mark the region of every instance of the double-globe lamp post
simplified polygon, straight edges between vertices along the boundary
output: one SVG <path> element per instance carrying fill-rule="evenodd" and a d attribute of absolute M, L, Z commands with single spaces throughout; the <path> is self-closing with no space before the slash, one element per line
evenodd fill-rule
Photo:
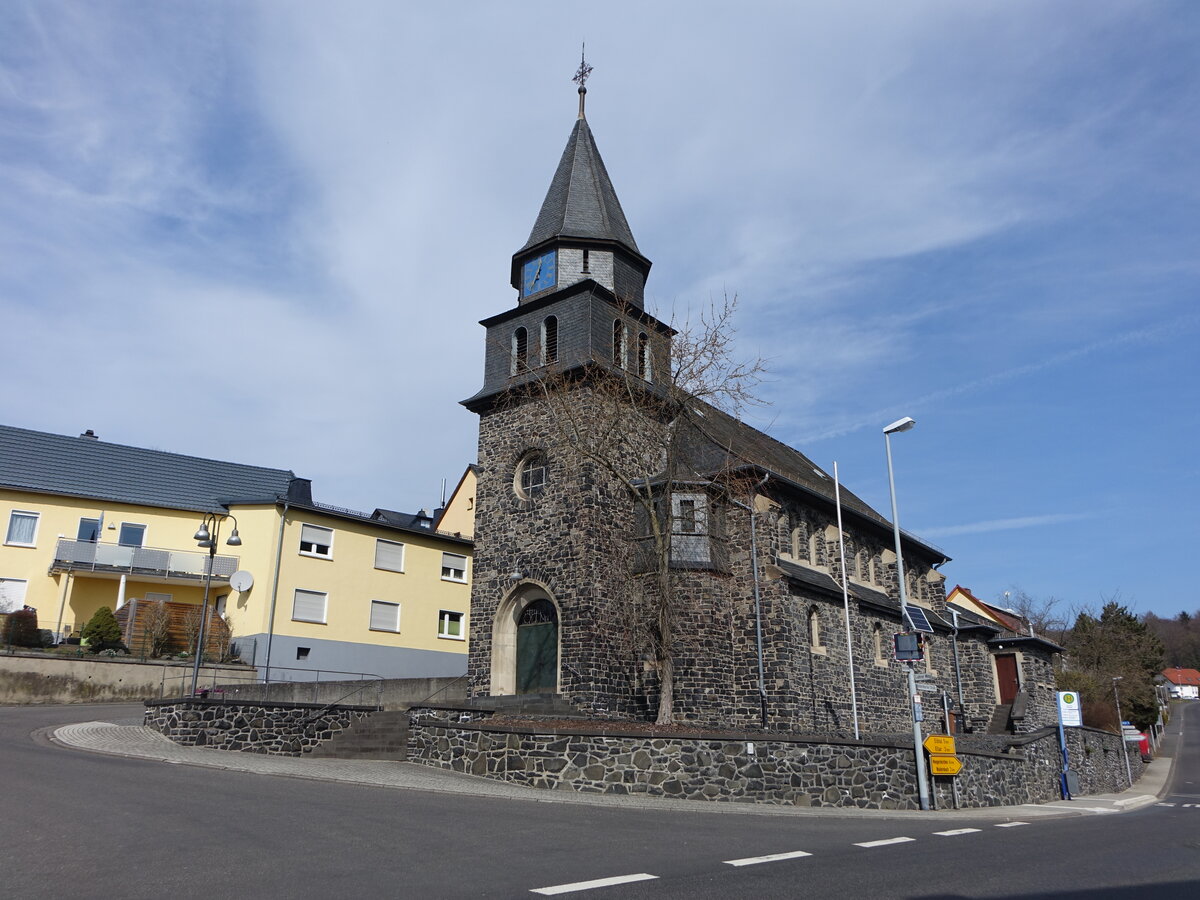
<path fill-rule="evenodd" d="M 884 428 L 896 556 L 896 572 L 901 610 L 901 628 L 913 628 L 908 610 L 902 552 L 890 440 L 891 434 L 911 430 L 917 422 L 910 417 L 903 417 Z M 918 784 L 920 808 L 924 810 L 930 809 L 930 794 L 928 781 L 923 760 L 920 719 L 918 715 L 916 684 L 913 661 L 906 661 L 908 696 L 913 729 L 914 755 Z"/>
<path fill-rule="evenodd" d="M 190 693 L 194 697 L 197 691 L 200 667 L 205 645 L 211 584 L 214 562 L 219 539 L 220 524 L 226 518 L 233 518 L 234 526 L 226 542 L 228 546 L 240 546 L 242 542 L 238 534 L 237 521 L 235 517 L 209 512 L 203 519 L 200 527 L 194 537 L 200 547 L 208 549 L 208 557 L 206 565 L 202 611 L 198 631 Z"/>

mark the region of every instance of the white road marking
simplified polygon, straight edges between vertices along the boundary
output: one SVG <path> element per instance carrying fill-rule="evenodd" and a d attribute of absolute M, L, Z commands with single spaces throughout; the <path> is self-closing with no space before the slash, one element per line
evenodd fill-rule
<path fill-rule="evenodd" d="M 618 876 L 582 882 L 558 885 L 530 890 L 532 893 L 544 895 L 555 895 L 587 890 L 603 887 L 657 879 L 659 876 L 643 873 L 628 875 Z"/>
<path fill-rule="evenodd" d="M 859 847 L 870 848 L 913 841 L 916 839 L 909 837 L 899 837 L 895 838 L 857 843 L 854 845 Z"/>
<path fill-rule="evenodd" d="M 1001 823 L 997 823 L 995 827 L 1006 828 L 1015 827 L 1027 825 L 1030 823 L 1015 821 L 1013 822 Z"/>
<path fill-rule="evenodd" d="M 940 836 L 954 836 L 972 833 L 977 833 L 981 831 L 981 829 L 975 828 L 963 828 L 947 831 L 936 832 L 933 834 Z"/>
<path fill-rule="evenodd" d="M 1175 807 L 1177 803 L 1171 802 L 1160 802 L 1155 805 L 1165 807 Z"/>
<path fill-rule="evenodd" d="M 811 856 L 811 853 L 804 851 L 793 851 L 791 852 L 780 853 L 756 857 L 722 861 L 726 864 L 737 867 L 784 860 L 806 857 Z"/>

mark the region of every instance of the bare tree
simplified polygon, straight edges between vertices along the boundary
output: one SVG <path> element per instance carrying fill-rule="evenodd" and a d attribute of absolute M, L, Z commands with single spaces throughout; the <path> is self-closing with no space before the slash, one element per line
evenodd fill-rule
<path fill-rule="evenodd" d="M 160 657 L 167 652 L 170 642 L 171 618 L 170 612 L 163 601 L 147 603 L 143 608 L 141 623 L 143 632 L 143 640 L 148 644 L 150 656 L 154 658 Z"/>
<path fill-rule="evenodd" d="M 676 660 L 688 637 L 678 626 L 695 599 L 678 589 L 678 563 L 695 555 L 710 525 L 705 499 L 729 491 L 742 493 L 735 467 L 724 460 L 718 475 L 692 456 L 692 451 L 706 431 L 706 418 L 714 409 L 735 416 L 746 407 L 760 403 L 752 394 L 764 371 L 762 360 L 740 362 L 732 357 L 736 298 L 726 296 L 693 319 L 677 324 L 669 348 L 648 338 L 615 335 L 612 364 L 593 361 L 582 373 L 551 365 L 528 371 L 529 378 L 509 397 L 512 404 L 536 397 L 548 412 L 549 448 L 578 472 L 589 465 L 623 488 L 633 504 L 635 529 L 626 558 L 615 562 L 629 574 L 621 580 L 624 594 L 611 603 L 635 659 L 647 659 L 658 677 L 657 723 L 672 723 Z M 628 319 L 636 322 L 636 311 L 625 308 Z M 684 484 L 691 499 L 679 497 Z"/>
<path fill-rule="evenodd" d="M 1057 641 L 1062 640 L 1070 622 L 1074 620 L 1082 610 L 1064 609 L 1064 605 L 1055 597 L 1035 598 L 1019 587 L 1014 585 L 1011 591 L 1006 592 L 996 601 L 997 605 L 1007 608 L 1016 613 L 1030 625 L 1036 634 Z"/>
<path fill-rule="evenodd" d="M 203 649 L 197 647 L 203 616 L 202 607 L 198 605 L 189 605 L 182 618 L 182 624 L 187 652 L 192 653 L 199 651 L 203 659 Z"/>

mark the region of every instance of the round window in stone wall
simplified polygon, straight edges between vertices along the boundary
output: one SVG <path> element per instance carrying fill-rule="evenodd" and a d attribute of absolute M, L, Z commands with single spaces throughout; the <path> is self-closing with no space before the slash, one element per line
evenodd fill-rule
<path fill-rule="evenodd" d="M 548 479 L 548 465 L 546 455 L 540 451 L 531 451 L 524 456 L 518 464 L 514 478 L 514 491 L 523 500 L 533 500 L 542 494 L 546 487 Z"/>

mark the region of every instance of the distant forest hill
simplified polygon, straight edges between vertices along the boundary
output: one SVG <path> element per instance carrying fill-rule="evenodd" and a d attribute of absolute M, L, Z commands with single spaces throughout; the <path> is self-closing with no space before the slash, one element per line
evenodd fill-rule
<path fill-rule="evenodd" d="M 1168 619 L 1161 618 L 1151 613 L 1144 614 L 1143 620 L 1152 633 L 1156 635 L 1162 643 L 1164 650 L 1164 662 L 1167 667 L 1177 667 L 1200 669 L 1200 609 L 1193 613 L 1182 612 L 1174 618 Z"/>

